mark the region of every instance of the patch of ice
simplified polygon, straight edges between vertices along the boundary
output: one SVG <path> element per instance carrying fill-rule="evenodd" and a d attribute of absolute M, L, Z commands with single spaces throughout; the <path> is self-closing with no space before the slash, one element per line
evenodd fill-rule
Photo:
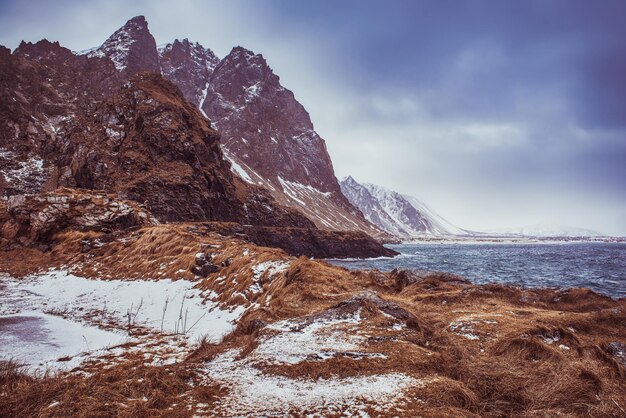
<path fill-rule="evenodd" d="M 82 353 L 92 353 L 108 347 L 121 344 L 127 340 L 128 336 L 120 332 L 114 332 L 75 322 L 56 316 L 34 311 L 24 311 L 16 314 L 0 316 L 0 358 L 5 360 L 12 359 L 29 366 L 29 369 L 40 369 L 69 370 L 79 365 L 84 356 L 78 356 Z M 66 357 L 61 361 L 57 360 Z"/>
<path fill-rule="evenodd" d="M 245 181 L 251 184 L 254 184 L 254 181 L 252 179 L 241 165 L 236 162 L 229 154 L 225 153 L 224 154 L 225 158 L 230 162 L 231 166 L 231 171 L 232 171 Z"/>
<path fill-rule="evenodd" d="M 245 97 L 246 102 L 248 102 L 255 98 L 259 96 L 259 92 L 261 89 L 261 81 L 259 81 L 254 84 L 246 88 L 245 87 L 246 93 L 246 99 Z"/>
<path fill-rule="evenodd" d="M 202 114 L 208 119 L 208 117 L 204 110 L 203 111 L 203 106 L 206 100 L 208 92 L 209 86 L 209 82 L 207 82 L 206 85 L 201 94 L 201 97 L 199 103 L 199 109 Z"/>
<path fill-rule="evenodd" d="M 319 198 L 320 195 L 326 197 L 330 197 L 331 192 L 323 192 L 317 189 L 310 185 L 306 185 L 296 182 L 285 180 L 282 177 L 278 176 L 278 179 L 282 187 L 284 192 L 289 196 L 303 204 L 305 203 L 297 198 L 312 194 L 314 198 Z"/>

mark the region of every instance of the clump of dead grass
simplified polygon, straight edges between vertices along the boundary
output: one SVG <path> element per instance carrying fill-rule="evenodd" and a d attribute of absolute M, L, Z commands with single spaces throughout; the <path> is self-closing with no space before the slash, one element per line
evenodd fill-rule
<path fill-rule="evenodd" d="M 196 385 L 191 384 L 198 379 L 194 371 L 182 364 L 161 367 L 149 366 L 136 362 L 121 365 L 99 371 L 88 377 L 73 375 L 13 378 L 0 384 L 0 416 L 15 417 L 30 417 L 34 416 L 47 417 L 74 416 L 94 417 L 103 416 L 148 417 L 162 416 L 175 417 L 187 417 L 193 415 L 194 405 L 185 403 L 185 394 L 192 400 L 196 392 L 202 395 L 203 399 L 210 398 L 210 392 L 219 390 L 218 386 Z"/>

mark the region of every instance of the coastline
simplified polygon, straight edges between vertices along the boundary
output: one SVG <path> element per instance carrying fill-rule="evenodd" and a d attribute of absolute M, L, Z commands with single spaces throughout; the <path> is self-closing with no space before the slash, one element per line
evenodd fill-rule
<path fill-rule="evenodd" d="M 97 346 L 89 352 L 53 361 L 70 367 L 42 379 L 15 370 L 0 403 L 0 415 L 17 416 L 40 414 L 52 407 L 59 415 L 102 411 L 189 416 L 276 415 L 314 413 L 429 416 L 458 416 L 540 414 L 582 414 L 591 407 L 607 415 L 618 414 L 622 406 L 612 401 L 626 390 L 626 299 L 614 300 L 585 289 L 528 289 L 499 284 L 473 284 L 458 274 L 396 270 L 392 272 L 349 270 L 318 260 L 290 256 L 279 249 L 257 246 L 243 240 L 214 233 L 200 233 L 193 224 L 162 224 L 114 233 L 68 231 L 57 234 L 49 252 L 34 248 L 4 249 L 0 270 L 11 275 L 3 285 L 16 309 L 62 316 L 65 320 L 105 329 L 128 338 L 116 346 Z M 171 309 L 148 288 L 183 288 L 190 301 Z M 181 333 L 176 318 L 185 305 L 193 309 L 194 328 Z M 140 376 L 160 376 L 160 387 Z M 161 328 L 161 312 L 173 314 Z M 55 289 L 66 289 L 69 305 Z M 136 312 L 129 327 L 125 311 Z M 118 404 L 106 404 L 113 395 Z"/>

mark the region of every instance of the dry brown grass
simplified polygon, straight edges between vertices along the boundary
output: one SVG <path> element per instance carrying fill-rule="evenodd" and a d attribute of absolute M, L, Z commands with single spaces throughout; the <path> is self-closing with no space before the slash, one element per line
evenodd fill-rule
<path fill-rule="evenodd" d="M 315 379 L 401 372 L 426 380 L 427 384 L 407 397 L 405 409 L 418 416 L 574 416 L 621 417 L 626 406 L 626 366 L 609 353 L 605 345 L 610 341 L 626 342 L 626 300 L 614 301 L 586 290 L 559 291 L 551 289 L 528 290 L 498 285 L 476 286 L 446 275 L 434 275 L 399 287 L 393 278 L 379 273 L 349 272 L 321 263 L 303 259 L 295 261 L 282 280 L 273 284 L 273 303 L 266 309 L 250 313 L 238 332 L 228 339 L 229 346 L 240 344 L 246 355 L 253 352 L 255 339 L 264 332 L 262 327 L 252 326 L 251 321 L 261 322 L 326 312 L 342 300 L 347 300 L 360 290 L 375 289 L 383 299 L 394 302 L 412 315 L 405 323 L 406 328 L 398 332 L 390 331 L 389 318 L 365 301 L 361 306 L 362 323 L 358 330 L 369 337 L 363 351 L 386 353 L 387 359 L 355 359 L 339 355 L 325 361 L 304 361 L 294 365 L 268 365 L 262 369 L 267 373 L 290 377 Z M 469 340 L 450 328 L 452 321 L 468 322 L 479 340 Z"/>
<path fill-rule="evenodd" d="M 80 377 L 33 379 L 20 375 L 13 366 L 6 369 L 0 403 L 0 416 L 187 416 L 186 405 L 201 402 L 210 404 L 226 393 L 215 386 L 189 387 L 189 374 L 227 348 L 242 348 L 242 356 L 253 355 L 267 323 L 289 318 L 312 319 L 338 310 L 360 309 L 361 319 L 357 332 L 366 338 L 360 349 L 364 353 L 384 353 L 386 358 L 355 358 L 343 354 L 324 361 L 307 360 L 294 365 L 269 365 L 263 368 L 264 373 L 310 379 L 369 375 L 400 372 L 424 381 L 424 386 L 411 389 L 403 401 L 404 416 L 563 417 L 567 416 L 626 417 L 626 365 L 609 350 L 609 342 L 626 343 L 626 300 L 615 301 L 587 290 L 524 289 L 500 285 L 475 286 L 456 276 L 441 274 L 422 274 L 418 277 L 377 272 L 352 272 L 317 261 L 290 258 L 279 250 L 259 247 L 235 239 L 195 233 L 191 224 L 153 226 L 112 236 L 69 232 L 57 237 L 59 243 L 52 252 L 32 257 L 40 263 L 44 258 L 49 265 L 80 264 L 84 275 L 128 279 L 143 277 L 195 278 L 191 271 L 198 251 L 208 255 L 219 270 L 198 281 L 198 286 L 215 291 L 224 305 L 259 303 L 258 308 L 248 310 L 233 333 L 218 344 L 202 343 L 183 365 L 160 368 L 136 365 L 99 372 L 89 378 Z M 288 260 L 288 269 L 272 278 L 262 277 L 263 293 L 246 293 L 253 281 L 252 266 L 267 260 Z M 105 244 L 81 253 L 83 240 L 99 240 Z M 378 295 L 379 302 L 358 295 Z M 190 395 L 189 401 L 181 401 L 180 394 Z M 393 330 L 392 324 L 405 324 Z M 50 409 L 51 402 L 60 402 Z"/>
<path fill-rule="evenodd" d="M 0 416 L 5 417 L 154 417 L 188 417 L 194 415 L 196 403 L 201 402 L 209 404 L 215 401 L 222 390 L 216 385 L 198 384 L 199 380 L 193 369 L 181 364 L 161 367 L 150 366 L 132 362 L 105 370 L 101 370 L 89 377 L 70 375 L 54 377 L 46 376 L 35 378 L 24 376 L 0 383 Z"/>

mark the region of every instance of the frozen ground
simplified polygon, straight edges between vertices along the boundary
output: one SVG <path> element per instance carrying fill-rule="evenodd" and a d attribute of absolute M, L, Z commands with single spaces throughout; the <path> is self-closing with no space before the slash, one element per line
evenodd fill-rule
<path fill-rule="evenodd" d="M 97 351 L 127 341 L 140 346 L 147 339 L 168 339 L 185 340 L 186 344 L 178 344 L 184 352 L 203 336 L 216 342 L 232 330 L 234 323 L 243 313 L 244 308 L 227 309 L 219 306 L 216 301 L 210 300 L 216 295 L 196 289 L 193 282 L 182 280 L 135 280 L 131 281 L 86 279 L 63 271 L 51 271 L 17 280 L 6 275 L 0 275 L 0 344 L 0 359 L 12 359 L 32 365 L 45 364 L 52 368 L 67 369 L 75 366 L 88 357 L 76 355 L 82 352 L 89 352 L 98 355 Z M 71 356 L 73 361 L 51 364 L 50 360 Z M 177 359 L 181 358 L 181 353 L 173 353 L 170 349 L 167 353 Z M 115 353 L 120 355 L 120 348 L 115 348 Z"/>
<path fill-rule="evenodd" d="M 129 337 L 123 333 L 108 331 L 95 327 L 71 321 L 60 317 L 38 312 L 24 312 L 0 317 L 0 359 L 14 359 L 19 362 L 28 365 L 32 369 L 67 369 L 78 366 L 82 360 L 107 348 L 124 343 Z"/>

